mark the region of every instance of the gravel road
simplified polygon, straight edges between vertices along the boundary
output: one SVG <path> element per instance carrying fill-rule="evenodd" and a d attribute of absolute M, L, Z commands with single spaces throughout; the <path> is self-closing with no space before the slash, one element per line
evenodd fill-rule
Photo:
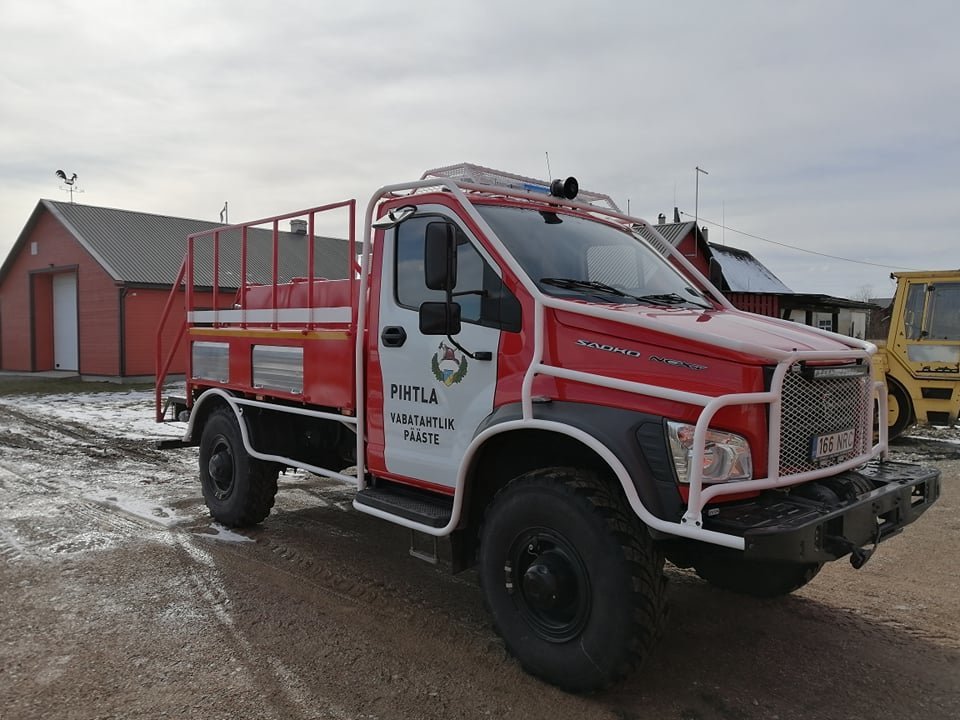
<path fill-rule="evenodd" d="M 177 435 L 183 428 L 152 425 L 148 392 L 0 396 L 0 718 L 400 718 L 676 718 L 681 720 L 915 718 L 955 720 L 960 714 L 960 454 L 956 433 L 899 445 L 895 456 L 937 465 L 943 473 L 943 497 L 908 531 L 884 544 L 860 572 L 841 561 L 825 569 L 813 583 L 787 599 L 753 600 L 718 591 L 687 572 L 668 567 L 671 612 L 662 642 L 642 670 L 614 690 L 588 697 L 569 696 L 522 673 L 492 632 L 473 572 L 452 577 L 442 561 L 435 567 L 408 556 L 409 533 L 351 510 L 351 488 L 301 473 L 281 476 L 277 505 L 264 525 L 241 534 L 211 523 L 200 497 L 194 449 L 161 453 L 151 448 L 157 432 Z"/>

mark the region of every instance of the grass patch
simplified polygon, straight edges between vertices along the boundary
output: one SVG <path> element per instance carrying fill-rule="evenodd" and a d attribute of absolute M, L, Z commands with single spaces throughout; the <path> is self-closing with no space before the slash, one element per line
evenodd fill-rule
<path fill-rule="evenodd" d="M 45 395 L 79 393 L 120 393 L 132 391 L 153 390 L 154 386 L 151 382 L 122 383 L 103 381 L 83 381 L 77 378 L 46 378 L 0 377 L 0 397 L 22 395 Z"/>

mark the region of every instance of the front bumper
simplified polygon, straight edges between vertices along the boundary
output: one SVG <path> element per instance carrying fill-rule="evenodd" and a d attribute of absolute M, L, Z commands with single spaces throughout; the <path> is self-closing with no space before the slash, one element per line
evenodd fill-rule
<path fill-rule="evenodd" d="M 918 518 L 940 495 L 940 474 L 938 470 L 905 463 L 873 461 L 859 470 L 843 473 L 826 481 L 868 481 L 876 488 L 851 500 L 830 504 L 807 499 L 791 493 L 769 493 L 752 501 L 709 508 L 704 523 L 706 529 L 740 536 L 745 539 L 745 557 L 756 560 L 806 563 L 821 563 L 837 559 L 853 552 L 856 559 L 864 556 L 860 549 L 891 537 Z"/>

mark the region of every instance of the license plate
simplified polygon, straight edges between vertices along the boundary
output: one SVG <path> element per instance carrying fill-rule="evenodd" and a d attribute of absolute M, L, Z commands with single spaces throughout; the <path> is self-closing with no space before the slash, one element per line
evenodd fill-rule
<path fill-rule="evenodd" d="M 851 451 L 854 447 L 855 431 L 852 429 L 823 435 L 811 438 L 811 458 L 815 460 L 837 455 Z"/>

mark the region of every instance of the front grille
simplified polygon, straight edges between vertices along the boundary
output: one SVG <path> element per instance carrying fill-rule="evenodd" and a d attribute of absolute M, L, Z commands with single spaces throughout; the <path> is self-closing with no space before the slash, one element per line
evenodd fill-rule
<path fill-rule="evenodd" d="M 780 475 L 789 475 L 836 465 L 868 451 L 872 443 L 872 436 L 866 422 L 872 401 L 872 381 L 870 375 L 814 379 L 801 373 L 799 366 L 794 366 L 785 376 L 782 393 L 782 413 L 780 439 Z M 844 453 L 816 460 L 812 459 L 813 440 L 821 435 L 854 429 L 853 447 Z"/>

